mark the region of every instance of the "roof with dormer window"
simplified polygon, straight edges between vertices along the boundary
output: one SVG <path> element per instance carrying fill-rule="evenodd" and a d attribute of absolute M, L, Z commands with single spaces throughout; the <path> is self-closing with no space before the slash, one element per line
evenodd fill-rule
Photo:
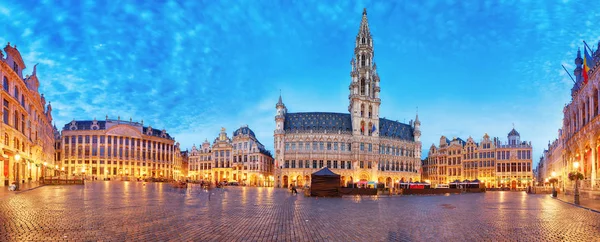
<path fill-rule="evenodd" d="M 248 135 L 252 137 L 256 137 L 254 132 L 249 128 L 247 126 L 243 126 L 245 127 L 242 127 L 233 132 L 233 135 L 234 137 L 240 135 Z"/>
<path fill-rule="evenodd" d="M 352 133 L 352 126 L 350 114 L 340 113 L 318 112 L 304 112 L 302 113 L 287 113 L 285 117 L 284 126 L 284 130 L 287 132 L 315 132 L 324 131 L 333 133 L 342 132 Z M 385 138 L 389 138 L 413 141 L 414 140 L 413 129 L 410 125 L 382 118 L 379 121 L 379 136 Z"/>
<path fill-rule="evenodd" d="M 508 136 L 520 136 L 520 135 L 514 128 L 509 132 Z"/>
<path fill-rule="evenodd" d="M 82 121 L 73 121 L 68 123 L 64 125 L 63 130 L 95 130 L 91 128 L 93 127 L 94 121 L 92 120 L 86 120 Z M 151 132 L 149 132 L 148 133 L 149 128 L 147 127 L 143 127 L 143 133 L 144 135 L 148 135 L 149 133 L 153 136 L 174 140 L 174 138 L 169 135 L 169 134 L 165 132 L 166 137 L 162 137 L 163 130 L 154 129 L 152 128 Z M 98 126 L 98 130 L 106 130 L 106 121 L 95 121 Z M 71 129 L 72 125 L 72 123 L 74 123 L 74 127 L 77 127 L 75 129 Z"/>
<path fill-rule="evenodd" d="M 321 112 L 307 112 L 305 113 L 287 113 L 285 117 L 284 130 L 293 132 L 297 131 L 300 132 L 319 131 L 336 132 L 340 131 L 345 132 L 352 132 L 352 128 L 350 114 Z"/>

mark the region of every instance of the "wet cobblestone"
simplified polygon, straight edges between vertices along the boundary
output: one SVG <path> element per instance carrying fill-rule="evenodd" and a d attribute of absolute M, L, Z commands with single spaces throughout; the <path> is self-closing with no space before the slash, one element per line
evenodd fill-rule
<path fill-rule="evenodd" d="M 370 241 L 600 241 L 600 214 L 561 202 L 544 195 L 531 195 L 513 192 L 490 192 L 483 194 L 471 194 L 444 196 L 423 196 L 310 198 L 299 195 L 290 195 L 285 189 L 233 187 L 206 191 L 194 186 L 187 190 L 173 188 L 166 184 L 126 182 L 95 182 L 82 186 L 46 186 L 0 200 L 0 241 L 157 241 Z"/>

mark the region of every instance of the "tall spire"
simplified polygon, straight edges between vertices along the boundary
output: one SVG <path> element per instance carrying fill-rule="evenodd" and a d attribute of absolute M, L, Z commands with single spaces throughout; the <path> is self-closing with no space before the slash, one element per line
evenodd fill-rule
<path fill-rule="evenodd" d="M 279 106 L 285 106 L 282 101 L 282 99 L 281 92 L 278 100 L 278 103 L 276 104 L 277 108 Z"/>
<path fill-rule="evenodd" d="M 363 10 L 362 18 L 359 30 L 359 35 L 364 34 L 366 38 L 367 37 L 370 36 L 369 25 L 368 26 L 367 12 L 365 7 Z"/>

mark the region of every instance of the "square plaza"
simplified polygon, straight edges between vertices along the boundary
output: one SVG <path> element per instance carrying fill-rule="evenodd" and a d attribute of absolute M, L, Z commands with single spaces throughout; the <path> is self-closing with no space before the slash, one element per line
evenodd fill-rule
<path fill-rule="evenodd" d="M 263 187 L 233 187 L 205 190 L 195 184 L 186 189 L 177 189 L 166 183 L 120 182 L 99 182 L 90 182 L 83 186 L 47 186 L 4 197 L 0 201 L 0 241 L 60 240 L 69 241 L 302 241 L 536 241 L 594 241 L 600 238 L 600 214 L 553 199 L 547 195 L 529 195 L 523 192 L 494 192 L 441 196 L 353 196 L 338 198 L 320 198 L 291 195 L 289 190 Z"/>

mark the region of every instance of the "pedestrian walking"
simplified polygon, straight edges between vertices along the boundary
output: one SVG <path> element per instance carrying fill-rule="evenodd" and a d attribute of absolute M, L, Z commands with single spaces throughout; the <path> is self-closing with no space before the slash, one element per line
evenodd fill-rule
<path fill-rule="evenodd" d="M 295 186 L 292 184 L 291 183 L 290 188 L 292 194 L 297 194 L 297 190 Z"/>

